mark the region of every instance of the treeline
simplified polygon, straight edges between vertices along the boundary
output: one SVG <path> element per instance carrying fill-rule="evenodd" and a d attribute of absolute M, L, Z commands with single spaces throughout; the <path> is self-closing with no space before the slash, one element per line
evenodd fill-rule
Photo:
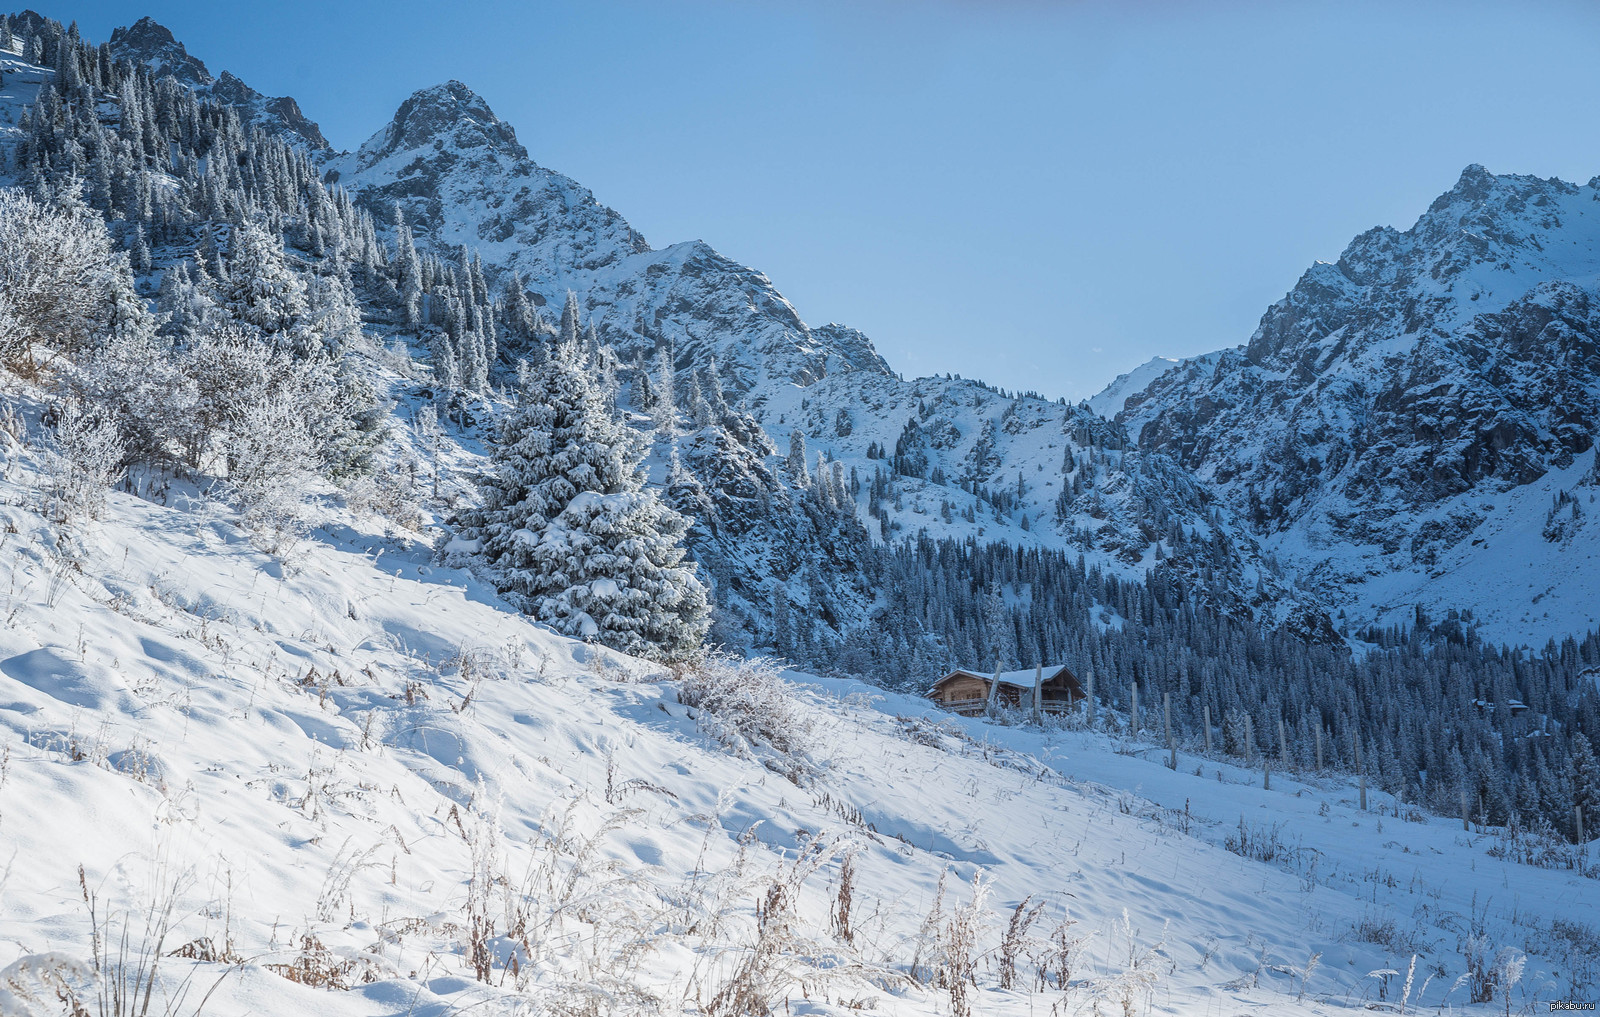
<path fill-rule="evenodd" d="M 1065 663 L 1081 676 L 1094 675 L 1100 705 L 1126 714 L 1135 685 L 1141 702 L 1154 709 L 1170 694 L 1175 730 L 1193 744 L 1201 744 L 1207 715 L 1218 743 L 1242 756 L 1248 731 L 1253 756 L 1278 755 L 1280 719 L 1295 763 L 1313 766 L 1320 727 L 1326 761 L 1354 771 L 1358 762 L 1377 787 L 1441 813 L 1458 814 L 1463 794 L 1490 823 L 1544 824 L 1569 837 L 1576 835 L 1575 805 L 1581 808 L 1590 832 L 1600 825 L 1600 777 L 1592 747 L 1600 735 L 1600 632 L 1530 653 L 1484 643 L 1459 614 L 1435 622 L 1419 614 L 1415 626 L 1362 633 L 1365 653 L 1307 641 L 1209 607 L 1202 587 L 1158 568 L 1139 581 L 1119 578 L 1064 552 L 925 538 L 873 550 L 868 570 L 882 598 L 875 619 L 835 641 L 798 636 L 780 650 L 815 667 L 877 678 L 889 686 L 918 692 L 951 668 L 1006 669 Z"/>

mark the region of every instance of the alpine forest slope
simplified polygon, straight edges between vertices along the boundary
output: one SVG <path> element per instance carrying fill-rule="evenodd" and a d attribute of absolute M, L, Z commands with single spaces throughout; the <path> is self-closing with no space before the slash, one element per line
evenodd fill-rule
<path fill-rule="evenodd" d="M 1453 610 L 1494 640 L 1534 646 L 1593 628 L 1600 619 L 1600 475 L 1594 456 L 1600 417 L 1600 177 L 1584 185 L 1490 172 L 1475 164 L 1407 230 L 1376 228 L 1356 237 L 1336 263 L 1317 263 L 1265 315 L 1247 345 L 1170 369 L 1128 400 L 1118 417 L 1142 447 L 1171 454 L 1222 499 L 1281 562 L 1355 626 L 1409 623 L 1419 607 L 1438 618 Z"/>
<path fill-rule="evenodd" d="M 1219 609 L 1316 638 L 1333 638 L 1327 616 L 1260 554 L 1246 529 L 1160 457 L 1125 452 L 1126 438 L 1081 410 L 954 379 L 907 383 L 892 373 L 865 335 L 842 325 L 809 326 L 763 274 L 732 262 L 699 240 L 653 251 L 638 232 L 577 182 L 534 163 L 512 129 L 463 83 L 451 82 L 416 92 L 356 153 L 308 152 L 325 178 L 371 216 L 379 238 L 392 238 L 401 222 L 419 248 L 453 263 L 472 258 L 494 293 L 515 287 L 532 306 L 536 322 L 523 333 L 555 332 L 567 292 L 575 294 L 595 344 L 607 347 L 634 408 L 651 414 L 663 350 L 671 361 L 678 401 L 692 422 L 680 460 L 697 482 L 678 491 L 696 525 L 690 547 L 720 585 L 721 636 L 816 660 L 866 624 L 875 609 L 869 546 L 927 536 L 1085 553 L 1089 563 L 1136 581 L 1152 568 L 1196 588 L 1196 595 Z M 808 520 L 801 474 L 775 466 L 798 428 L 849 484 L 848 495 L 811 499 L 826 511 Z M 112 39 L 113 54 L 154 67 L 179 67 L 196 83 L 205 72 L 163 29 L 146 21 Z M 498 350 L 505 367 L 529 352 L 509 335 Z M 430 316 L 449 329 L 441 303 L 426 285 Z M 697 387 L 713 405 L 710 415 L 693 412 Z M 310 132 L 299 127 L 275 132 L 293 145 Z M 669 438 L 659 451 L 658 479 L 665 483 Z M 918 679 L 957 657 L 946 648 Z"/>

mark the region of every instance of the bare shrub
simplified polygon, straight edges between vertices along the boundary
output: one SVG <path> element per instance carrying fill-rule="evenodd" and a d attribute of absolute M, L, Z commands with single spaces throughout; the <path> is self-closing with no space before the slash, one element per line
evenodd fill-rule
<path fill-rule="evenodd" d="M 1028 931 L 1042 914 L 1045 905 L 1041 902 L 1030 910 L 1028 906 L 1032 901 L 1031 895 L 1017 904 L 1013 911 L 1002 939 L 999 958 L 999 984 L 1002 989 L 1014 989 L 1016 980 L 1016 961 L 1027 941 Z"/>
<path fill-rule="evenodd" d="M 763 744 L 779 753 L 784 765 L 778 769 L 796 781 L 811 770 L 809 758 L 812 728 L 797 687 L 781 677 L 782 664 L 771 658 L 742 659 L 728 653 L 714 652 L 676 667 L 681 702 L 701 711 L 697 719 L 701 727 L 729 749 L 753 756 L 752 745 Z"/>
<path fill-rule="evenodd" d="M 1037 987 L 1042 991 L 1053 981 L 1056 988 L 1064 992 L 1070 984 L 1075 962 L 1075 954 L 1084 939 L 1074 934 L 1073 929 L 1078 923 L 1064 912 L 1062 917 L 1051 931 L 1044 949 L 1038 959 L 1037 976 Z"/>
<path fill-rule="evenodd" d="M 64 1013 L 68 1017 L 92 1017 L 81 1001 L 93 995 L 93 979 L 91 973 L 75 960 L 61 953 L 24 955 L 0 972 L 0 1013 L 22 1017 L 42 1017 Z"/>
<path fill-rule="evenodd" d="M 308 932 L 301 936 L 300 949 L 289 962 L 265 963 L 265 968 L 286 979 L 297 984 L 334 991 L 344 991 L 356 985 L 372 983 L 380 979 L 382 974 L 373 963 L 357 958 L 340 956 L 325 946 L 315 935 Z"/>
<path fill-rule="evenodd" d="M 852 911 L 854 895 L 855 852 L 847 852 L 841 860 L 839 881 L 837 886 L 832 913 L 832 922 L 835 935 L 844 943 L 852 943 L 854 939 L 854 930 L 852 926 Z"/>
<path fill-rule="evenodd" d="M 954 912 L 944 929 L 944 968 L 940 979 L 949 994 L 952 1017 L 970 1017 L 972 1010 L 972 990 L 977 987 L 976 971 L 979 954 L 978 941 L 983 932 L 983 921 L 987 914 L 985 906 L 990 887 L 980 871 L 974 874 L 971 896 L 967 904 Z"/>
<path fill-rule="evenodd" d="M 804 884 L 829 858 L 831 850 L 820 837 L 807 842 L 791 863 L 779 866 L 767 883 L 757 905 L 754 944 L 740 952 L 739 961 L 707 1005 L 706 1012 L 714 1017 L 763 1017 L 774 1012 L 773 1004 L 784 986 L 794 981 L 802 958 L 814 955 L 814 946 L 806 937 L 797 910 Z"/>
<path fill-rule="evenodd" d="M 62 402 L 57 411 L 53 437 L 46 448 L 48 513 L 59 524 L 98 518 L 103 514 L 108 491 L 121 475 L 124 447 L 119 424 L 108 411 L 93 412 L 74 398 Z"/>
<path fill-rule="evenodd" d="M 174 929 L 176 906 L 187 876 L 170 874 L 159 860 L 153 878 L 156 893 L 138 909 L 117 909 L 102 905 L 98 892 L 89 888 L 83 866 L 78 871 L 81 894 L 91 926 L 91 963 L 92 999 L 71 997 L 68 1013 L 73 1017 L 148 1017 L 152 1012 L 169 1015 L 184 1012 L 200 1015 L 211 995 L 234 967 L 225 968 L 192 1009 L 188 1005 L 195 968 L 171 984 L 161 976 L 161 960 L 180 952 L 165 953 L 165 942 Z"/>

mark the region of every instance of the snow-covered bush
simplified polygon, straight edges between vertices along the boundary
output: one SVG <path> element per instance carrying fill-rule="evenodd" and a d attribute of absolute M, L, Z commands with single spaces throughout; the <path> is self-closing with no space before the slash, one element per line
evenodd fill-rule
<path fill-rule="evenodd" d="M 61 207 L 51 207 L 18 190 L 0 190 L 0 365 L 27 374 L 38 370 L 34 348 L 70 353 L 88 345 L 101 322 L 105 296 L 104 282 L 112 264 L 111 244 L 102 218 L 73 200 L 72 192 L 64 193 Z"/>
<path fill-rule="evenodd" d="M 576 347 L 568 343 L 530 372 L 521 403 L 504 419 L 492 455 L 494 473 L 483 481 L 484 506 L 467 514 L 455 548 L 472 548 L 481 554 L 500 588 L 520 600 L 525 610 L 565 634 L 599 642 L 631 654 L 669 659 L 682 658 L 697 650 L 705 635 L 709 608 L 706 593 L 681 545 L 689 522 L 644 488 L 639 437 L 607 410 L 602 397 L 588 378 Z"/>
<path fill-rule="evenodd" d="M 680 702 L 700 710 L 700 725 L 728 748 L 747 753 L 754 744 L 766 745 L 781 754 L 791 764 L 790 773 L 796 776 L 810 768 L 813 728 L 797 687 L 781 677 L 782 664 L 771 658 L 740 658 L 724 652 L 713 652 L 677 667 Z"/>
<path fill-rule="evenodd" d="M 309 487 L 316 475 L 317 449 L 304 417 L 292 399 L 267 397 L 243 403 L 228 421 L 226 453 L 229 466 L 228 486 L 234 493 L 251 528 L 267 537 L 275 549 L 298 535 L 303 525 L 303 509 Z"/>
<path fill-rule="evenodd" d="M 47 447 L 47 491 L 51 516 L 62 523 L 98 518 L 104 510 L 107 492 L 123 472 L 123 444 L 118 421 L 107 411 L 87 408 L 76 400 L 67 400 L 58 408 L 54 433 Z"/>

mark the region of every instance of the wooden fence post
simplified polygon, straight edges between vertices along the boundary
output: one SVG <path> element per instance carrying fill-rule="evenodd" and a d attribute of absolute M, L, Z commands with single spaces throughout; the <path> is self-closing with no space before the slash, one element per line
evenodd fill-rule
<path fill-rule="evenodd" d="M 1177 767 L 1177 756 L 1175 742 L 1172 735 L 1170 693 L 1163 693 L 1165 735 L 1169 751 L 1169 768 L 1175 771 Z"/>
<path fill-rule="evenodd" d="M 1205 704 L 1203 708 L 1204 736 L 1205 750 L 1208 757 L 1212 752 L 1212 741 L 1211 720 L 1209 708 L 1209 704 Z"/>
<path fill-rule="evenodd" d="M 1469 804 L 1466 790 L 1463 785 L 1459 790 L 1462 823 L 1464 832 L 1469 832 Z"/>
<path fill-rule="evenodd" d="M 1042 697 L 1042 686 L 1043 680 L 1042 663 L 1036 666 L 1036 680 L 1033 690 L 1032 711 L 1034 723 L 1042 726 L 1043 722 Z"/>
<path fill-rule="evenodd" d="M 1251 713 L 1245 712 L 1245 740 L 1244 753 L 1247 766 L 1252 760 L 1253 734 L 1253 719 Z"/>
<path fill-rule="evenodd" d="M 1587 843 L 1585 833 L 1583 814 L 1581 804 L 1575 803 L 1574 806 L 1575 826 L 1577 838 L 1577 842 L 1580 847 L 1585 847 Z"/>
<path fill-rule="evenodd" d="M 1264 754 L 1263 758 L 1264 790 L 1270 790 L 1270 758 Z"/>

